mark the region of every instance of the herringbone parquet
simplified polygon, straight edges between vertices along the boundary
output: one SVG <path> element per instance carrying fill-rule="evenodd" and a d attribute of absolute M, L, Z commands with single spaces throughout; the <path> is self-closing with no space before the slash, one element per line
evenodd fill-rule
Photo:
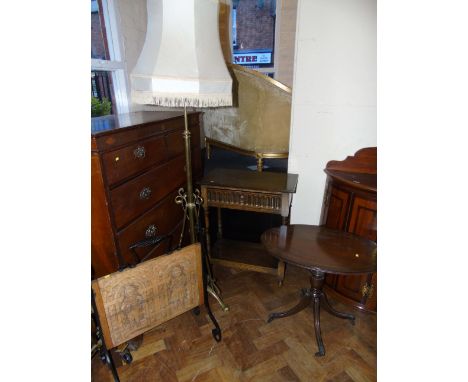
<path fill-rule="evenodd" d="M 326 357 L 317 358 L 313 355 L 317 350 L 314 334 L 312 309 L 308 308 L 293 316 L 265 323 L 269 312 L 286 310 L 298 301 L 300 288 L 309 286 L 308 274 L 303 270 L 289 265 L 283 287 L 278 287 L 275 277 L 269 275 L 217 267 L 215 271 L 225 301 L 230 307 L 230 311 L 224 313 L 215 301 L 210 297 L 211 307 L 222 329 L 223 338 L 220 343 L 215 342 L 211 335 L 212 324 L 207 317 L 205 309 L 198 317 L 188 312 L 145 334 L 142 345 L 133 354 L 134 361 L 129 365 L 118 366 L 118 371 L 122 381 L 205 382 L 242 381 L 331 381 L 335 382 L 354 381 L 376 381 L 376 315 L 356 311 L 356 325 L 352 326 L 349 321 L 340 319 L 322 311 L 321 316 L 322 334 L 326 350 Z M 110 372 L 97 355 L 92 362 L 92 381 L 113 381 Z M 337 303 L 330 298 L 331 303 L 339 310 L 350 311 L 349 307 Z"/>

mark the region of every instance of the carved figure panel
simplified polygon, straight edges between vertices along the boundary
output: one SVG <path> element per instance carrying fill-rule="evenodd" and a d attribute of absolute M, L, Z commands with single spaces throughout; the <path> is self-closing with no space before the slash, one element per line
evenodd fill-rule
<path fill-rule="evenodd" d="M 162 256 L 142 263 L 136 267 L 117 272 L 99 279 L 93 283 L 93 289 L 102 296 L 102 305 L 107 322 L 113 346 L 117 346 L 130 339 L 203 303 L 200 244 L 194 244 L 171 254 Z M 103 312 L 99 312 L 101 318 Z"/>

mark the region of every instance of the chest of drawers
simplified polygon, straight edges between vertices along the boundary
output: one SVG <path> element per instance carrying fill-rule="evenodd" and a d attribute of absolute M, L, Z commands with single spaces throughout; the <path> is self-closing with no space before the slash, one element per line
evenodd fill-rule
<path fill-rule="evenodd" d="M 180 236 L 183 211 L 174 201 L 179 187 L 185 187 L 186 180 L 183 132 L 184 128 L 183 112 L 140 112 L 92 119 L 91 144 L 91 213 L 92 277 L 96 278 L 116 271 L 120 264 L 134 261 L 128 247 L 137 241 L 157 235 L 172 235 L 172 247 L 177 244 Z M 188 117 L 191 141 L 193 176 L 194 181 L 202 176 L 202 168 L 200 146 L 200 113 L 192 113 Z M 157 248 L 140 248 L 136 251 L 140 257 L 147 256 L 151 257 L 164 253 L 167 247 L 161 246 Z"/>

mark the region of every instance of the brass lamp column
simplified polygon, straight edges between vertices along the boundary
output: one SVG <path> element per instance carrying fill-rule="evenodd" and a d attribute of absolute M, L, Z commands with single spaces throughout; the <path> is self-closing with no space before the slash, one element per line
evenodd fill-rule
<path fill-rule="evenodd" d="M 186 172 L 187 184 L 187 205 L 186 205 L 189 222 L 189 230 L 191 243 L 196 243 L 195 228 L 195 203 L 193 189 L 192 176 L 191 153 L 191 140 L 190 136 L 191 134 L 188 128 L 188 123 L 187 110 L 185 105 L 184 108 L 184 115 L 185 129 L 183 133 L 185 145 Z"/>
<path fill-rule="evenodd" d="M 187 190 L 180 189 L 175 203 L 181 204 L 185 211 L 183 226 L 183 233 L 188 218 L 191 243 L 196 241 L 195 228 L 197 221 L 197 207 L 201 206 L 201 198 L 198 191 L 193 189 L 192 177 L 190 133 L 188 126 L 187 107 L 199 108 L 232 106 L 232 80 L 226 66 L 220 44 L 218 20 L 219 0 L 147 0 L 147 28 L 145 41 L 138 60 L 131 74 L 132 102 L 142 105 L 156 105 L 168 107 L 184 108 L 185 128 L 183 135 L 185 143 Z M 208 266 L 208 292 L 214 296 L 225 310 L 228 309 L 220 299 L 218 291 Z"/>
<path fill-rule="evenodd" d="M 196 210 L 197 206 L 201 206 L 203 204 L 203 200 L 199 194 L 199 190 L 193 191 L 191 156 L 191 134 L 188 128 L 188 120 L 186 106 L 184 106 L 184 116 L 185 128 L 183 134 L 185 149 L 186 167 L 187 193 L 183 189 L 179 189 L 179 194 L 176 198 L 176 203 L 181 204 L 185 211 L 184 217 L 184 221 L 179 244 L 181 244 L 183 238 L 186 219 L 188 218 L 189 222 L 189 231 L 191 243 L 196 242 L 195 229 L 195 225 L 199 223 L 199 217 Z M 211 266 L 207 258 L 207 292 L 211 294 L 218 302 L 224 311 L 228 311 L 229 307 L 224 302 L 220 296 L 220 291 L 215 282 L 215 280 L 211 271 Z"/>

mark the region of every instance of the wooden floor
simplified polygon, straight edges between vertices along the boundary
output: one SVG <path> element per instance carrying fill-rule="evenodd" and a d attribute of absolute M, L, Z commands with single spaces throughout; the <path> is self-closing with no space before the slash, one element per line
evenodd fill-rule
<path fill-rule="evenodd" d="M 218 267 L 214 269 L 225 301 L 230 307 L 230 312 L 223 312 L 215 301 L 210 297 L 211 307 L 221 326 L 223 337 L 220 343 L 215 342 L 211 335 L 212 325 L 203 309 L 199 317 L 189 312 L 178 317 L 146 334 L 139 349 L 133 352 L 134 361 L 129 365 L 119 365 L 118 371 L 122 381 L 207 382 L 238 381 L 340 381 L 376 381 L 376 315 L 356 311 L 356 323 L 353 327 L 350 322 L 330 315 L 326 311 L 321 312 L 322 334 L 326 350 L 326 357 L 317 358 L 313 355 L 317 350 L 314 334 L 312 309 L 308 308 L 293 316 L 265 323 L 269 312 L 286 310 L 298 301 L 300 288 L 309 286 L 307 273 L 301 269 L 289 266 L 283 287 L 278 287 L 275 278 L 269 275 Z M 92 381 L 113 381 L 110 372 L 97 355 L 92 361 Z M 338 310 L 349 311 L 348 307 L 329 299 Z"/>

